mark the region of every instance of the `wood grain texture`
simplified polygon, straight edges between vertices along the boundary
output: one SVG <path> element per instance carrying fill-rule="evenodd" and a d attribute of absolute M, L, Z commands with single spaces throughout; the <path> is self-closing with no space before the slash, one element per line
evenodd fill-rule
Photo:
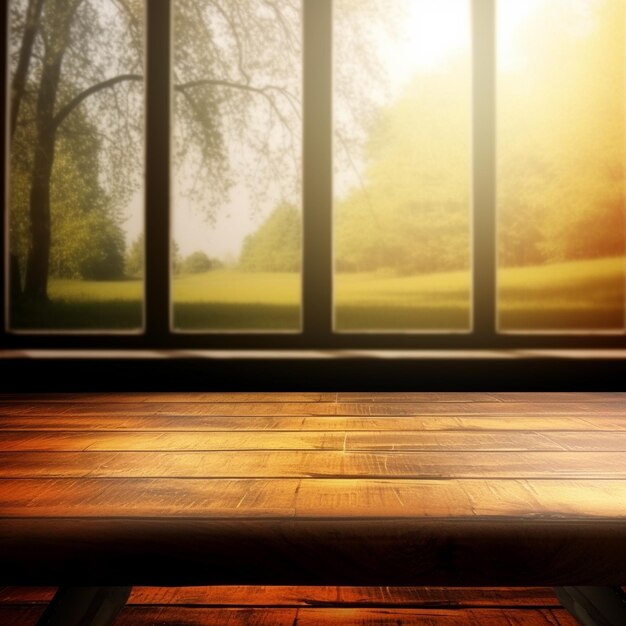
<path fill-rule="evenodd" d="M 4 626 L 35 626 L 38 620 L 41 616 L 45 608 L 43 605 L 35 606 L 10 606 L 0 605 L 0 623 Z"/>
<path fill-rule="evenodd" d="M 174 623 L 180 626 L 295 626 L 322 626 L 331 625 L 340 626 L 457 626 L 467 625 L 480 626 L 577 626 L 576 622 L 569 618 L 565 611 L 552 609 L 514 610 L 489 609 L 485 610 L 468 609 L 454 610 L 355 609 L 276 609 L 272 610 L 232 609 L 201 610 L 195 609 L 145 609 L 124 610 L 118 619 L 116 626 L 163 623 Z"/>
<path fill-rule="evenodd" d="M 622 584 L 626 579 L 626 394 L 368 394 L 306 393 L 296 394 L 108 394 L 0 397 L 0 547 L 3 584 L 241 584 L 365 585 Z"/>
<path fill-rule="evenodd" d="M 279 394 L 268 392 L 187 392 L 147 393 L 121 393 L 103 392 L 101 393 L 81 393 L 79 397 L 74 393 L 2 394 L 2 402 L 29 403 L 71 403 L 79 401 L 81 403 L 132 403 L 145 402 L 150 403 L 177 402 L 194 403 L 198 402 L 207 403 L 236 402 L 258 403 L 269 402 L 336 402 L 338 393 L 302 392 L 283 392 Z"/>
<path fill-rule="evenodd" d="M 180 432 L 153 432 L 133 433 L 125 432 L 65 431 L 61 432 L 41 431 L 32 432 L 0 430 L 0 449 L 7 451 L 90 451 L 98 450 L 111 451 L 195 451 L 278 450 L 344 450 L 346 434 L 340 431 L 289 431 L 280 433 L 263 431 L 234 432 L 230 431 Z M 557 445 L 546 440 L 543 449 L 553 448 Z M 615 438 L 606 439 L 614 442 Z"/>
<path fill-rule="evenodd" d="M 626 452 L 626 431 L 572 432 L 480 431 L 437 431 L 258 431 L 138 431 L 67 431 L 15 430 L 1 429 L 0 434 L 0 451 L 197 451 L 280 450 L 388 451 L 482 451 L 617 451 Z"/>
<path fill-rule="evenodd" d="M 249 606 L 270 608 L 275 607 L 337 607 L 352 608 L 375 607 L 416 608 L 484 608 L 489 607 L 560 608 L 559 602 L 552 588 L 526 588 L 522 587 L 506 588 L 402 587 L 356 587 L 222 586 L 206 587 L 134 587 L 127 604 L 131 606 L 151 605 L 156 606 L 175 606 L 234 607 Z M 0 590 L 0 604 L 48 603 L 52 598 L 56 588 L 48 587 L 5 587 Z"/>
<path fill-rule="evenodd" d="M 267 392 L 192 392 L 138 393 L 94 392 L 77 394 L 73 393 L 6 393 L 2 395 L 2 402 L 31 403 L 49 403 L 53 402 L 68 403 L 99 403 L 176 402 L 195 403 L 248 402 L 253 403 L 274 402 L 324 402 L 359 403 L 436 402 L 440 403 L 455 402 L 539 402 L 543 403 L 560 402 L 564 403 L 626 401 L 626 392 L 473 392 L 283 392 L 279 393 Z"/>
<path fill-rule="evenodd" d="M 577 626 L 563 609 L 470 609 L 448 610 L 386 609 L 346 609 L 222 608 L 206 609 L 175 607 L 126 607 L 115 622 L 115 626 L 153 626 L 157 624 L 175 624 L 179 626 L 295 626 L 324 626 L 328 625 L 355 626 L 414 626 Z M 44 606 L 0 606 L 0 622 L 5 626 L 34 626 L 43 611 Z"/>
<path fill-rule="evenodd" d="M 32 403 L 0 402 L 0 415 L 59 415 L 70 414 L 76 416 L 102 415 L 151 416 L 161 415 L 180 416 L 352 416 L 432 416 L 439 415 L 515 417 L 549 415 L 594 415 L 621 416 L 626 409 L 626 399 L 568 402 L 452 402 L 271 402 L 129 402 L 125 403 L 113 402 L 42 402 Z"/>
<path fill-rule="evenodd" d="M 269 479 L 94 479 L 30 479 L 3 479 L 0 494 L 0 511 L 3 518 L 108 517 L 225 518 L 245 519 L 281 516 L 288 518 L 329 519 L 371 518 L 380 520 L 402 518 L 429 520 L 435 518 L 470 520 L 545 520 L 551 524 L 626 519 L 626 485 L 623 481 L 605 480 L 462 480 L 284 479 L 277 481 Z"/>
<path fill-rule="evenodd" d="M 476 432 L 466 431 L 412 432 L 402 431 L 352 432 L 346 431 L 345 450 L 424 451 L 430 450 L 463 451 L 550 451 L 557 452 L 566 450 L 587 451 L 626 451 L 626 431 L 584 432 L 538 432 L 516 431 L 510 432 L 488 431 Z"/>
<path fill-rule="evenodd" d="M 626 392 L 579 392 L 575 393 L 567 392 L 465 392 L 461 393 L 449 392 L 338 392 L 337 397 L 337 402 L 372 402 L 376 403 L 387 402 L 438 402 L 442 403 L 453 402 L 519 402 L 526 403 L 531 402 L 550 403 L 554 402 L 567 403 L 577 403 L 582 401 L 601 402 L 626 400 Z"/>
<path fill-rule="evenodd" d="M 532 417 L 525 416 L 509 417 L 490 416 L 486 417 L 433 416 L 425 417 L 286 417 L 246 416 L 241 417 L 203 416 L 129 416 L 104 414 L 78 417 L 70 414 L 38 416 L 24 416 L 20 415 L 0 416 L 0 430 L 101 431 L 137 431 L 184 432 L 227 431 L 235 432 L 250 431 L 269 431 L 274 432 L 297 431 L 360 431 L 369 432 L 392 431 L 412 432 L 435 431 L 502 431 L 509 432 L 532 431 L 565 431 L 569 432 L 622 431 L 626 428 L 625 418 L 618 416 L 594 416 L 575 417 L 568 416 Z"/>
<path fill-rule="evenodd" d="M 622 452 L 482 452 L 478 455 L 474 452 L 372 452 L 288 450 L 226 450 L 217 452 L 186 451 L 120 452 L 88 451 L 74 452 L 0 452 L 0 476 L 7 478 L 46 477 L 84 478 L 89 477 L 212 478 L 367 478 L 472 478 L 496 478 L 626 479 L 626 455 Z"/>

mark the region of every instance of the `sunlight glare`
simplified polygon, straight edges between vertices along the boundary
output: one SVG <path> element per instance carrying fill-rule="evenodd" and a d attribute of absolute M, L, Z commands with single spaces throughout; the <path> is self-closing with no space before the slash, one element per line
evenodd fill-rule
<path fill-rule="evenodd" d="M 469 13 L 470 3 L 466 0 L 425 0 L 410 3 L 406 34 L 410 51 L 411 62 L 416 70 L 431 71 L 435 70 L 452 56 L 457 55 L 469 45 L 469 28 L 470 20 Z"/>
<path fill-rule="evenodd" d="M 562 15 L 560 28 L 576 37 L 584 38 L 590 36 L 597 27 L 596 16 L 597 8 L 605 0 L 497 0 L 497 29 L 498 71 L 502 72 L 517 71 L 525 68 L 528 53 L 527 42 L 521 42 L 520 37 L 524 28 L 531 20 L 540 16 L 545 9 L 551 7 L 557 7 Z"/>
<path fill-rule="evenodd" d="M 523 63 L 522 52 L 516 44 L 517 32 L 529 18 L 539 7 L 542 0 L 509 1 L 505 0 L 498 0 L 497 5 L 496 32 L 497 40 L 497 62 L 499 71 L 509 71 L 518 67 Z"/>
<path fill-rule="evenodd" d="M 417 72 L 424 73 L 437 71 L 449 60 L 461 55 L 470 45 L 471 17 L 471 3 L 467 0 L 411 0 L 401 5 L 402 25 L 398 33 L 394 33 L 394 40 L 385 43 L 386 55 L 393 54 L 395 61 L 394 72 L 399 78 Z M 523 66 L 523 52 L 516 43 L 520 29 L 544 6 L 547 0 L 498 0 L 497 5 L 497 38 L 499 71 L 508 71 Z M 563 3 L 568 18 L 565 27 L 581 36 L 587 35 L 593 24 L 592 13 L 596 0 L 549 0 Z"/>

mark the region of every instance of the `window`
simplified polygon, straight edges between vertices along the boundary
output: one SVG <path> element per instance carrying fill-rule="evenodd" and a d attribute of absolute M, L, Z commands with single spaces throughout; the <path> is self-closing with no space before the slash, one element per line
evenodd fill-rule
<path fill-rule="evenodd" d="M 177 332 L 299 332 L 301 327 L 302 209 L 302 26 L 301 0 L 218 2 L 177 0 L 173 1 L 173 74 L 174 78 L 173 117 L 172 271 L 173 327 Z"/>
<path fill-rule="evenodd" d="M 79 335 L 54 323 L 43 333 L 42 322 L 16 323 L 11 272 L 14 242 L 2 241 L 8 303 L 2 345 L 26 347 L 234 348 L 328 349 L 624 347 L 624 99 L 623 46 L 626 36 L 623 2 L 529 0 L 521 16 L 517 0 L 435 0 L 384 2 L 385 7 L 411 12 L 433 56 L 454 49 L 456 61 L 432 66 L 409 79 L 391 60 L 385 73 L 403 84 L 396 97 L 385 101 L 382 92 L 373 112 L 355 98 L 355 81 L 369 81 L 365 74 L 346 77 L 345 67 L 360 54 L 357 39 L 344 34 L 357 4 L 346 0 L 280 0 L 302 22 L 290 63 L 273 69 L 289 76 L 290 95 L 268 99 L 270 77 L 262 55 L 273 56 L 271 28 L 284 27 L 277 15 L 261 15 L 255 76 L 240 66 L 241 42 L 229 39 L 229 20 L 246 18 L 225 13 L 213 17 L 220 50 L 187 50 L 181 29 L 199 27 L 190 13 L 199 3 L 175 0 L 145 3 L 145 87 L 142 55 L 143 21 L 133 14 L 134 32 L 115 25 L 114 11 L 97 15 L 128 46 L 115 61 L 117 73 L 133 77 L 109 91 L 108 107 L 135 106 L 145 94 L 145 115 L 135 116 L 131 140 L 145 139 L 145 229 L 136 220 L 133 241 L 139 266 L 145 245 L 145 291 L 142 331 L 140 307 L 131 323 L 104 338 L 97 304 L 86 327 L 99 332 Z M 243 160 L 239 172 L 249 171 L 254 129 L 280 127 L 281 115 L 301 116 L 302 133 L 288 139 L 271 133 L 266 145 L 289 146 L 296 159 L 270 173 L 275 164 L 257 162 L 271 186 L 271 200 L 257 225 L 278 238 L 285 223 L 296 264 L 280 284 L 271 267 L 254 265 L 268 257 L 267 248 L 248 238 L 248 279 L 257 291 L 252 300 L 235 301 L 242 287 L 217 268 L 222 261 L 184 249 L 184 262 L 213 272 L 204 303 L 192 303 L 187 296 L 194 274 L 177 275 L 174 266 L 182 232 L 183 182 L 201 162 L 185 149 L 197 130 L 181 121 L 185 106 L 206 117 L 205 141 L 229 139 L 218 147 L 229 158 L 236 154 Z M 244 133 L 235 123 L 211 135 L 211 107 L 219 111 L 222 86 L 186 93 L 184 86 L 207 81 L 196 70 L 213 62 L 233 65 L 224 74 L 256 91 L 262 104 L 245 112 L 255 118 Z M 87 108 L 74 122 L 57 154 L 67 169 L 67 193 L 83 192 L 96 220 L 105 188 L 113 189 L 121 159 L 112 159 L 109 178 L 94 173 L 84 190 L 71 181 L 78 162 L 88 171 L 91 147 L 78 139 L 106 113 Z M 385 150 L 413 161 L 393 164 L 394 176 L 404 167 L 404 181 L 415 171 L 414 186 L 391 206 L 389 196 L 400 187 L 381 160 Z M 359 151 L 345 155 L 346 102 L 365 136 Z M 90 85 L 64 84 L 61 102 L 73 103 Z M 268 12 L 281 4 L 248 0 L 228 6 Z M 101 82 L 107 80 L 106 68 L 76 57 L 79 62 Z M 10 10 L 23 19 L 37 2 L 13 0 Z M 11 194 L 23 194 L 10 157 Z M 136 171 L 144 169 L 140 154 L 125 150 Z M 19 50 L 12 48 L 4 68 L 17 68 Z M 369 202 L 376 204 L 367 221 L 358 215 Z M 361 13 L 366 32 L 378 17 Z M 382 215 L 394 214 L 394 225 L 376 223 Z M 244 175 L 232 183 L 242 199 Z M 123 3 L 140 14 L 142 3 Z M 79 10 L 95 10 L 86 0 Z M 341 81 L 353 79 L 343 94 Z M 7 123 L 5 146 L 12 135 Z M 133 200 L 141 208 L 141 191 Z"/>
<path fill-rule="evenodd" d="M 393 0 L 382 5 L 366 2 L 356 5 L 349 0 L 335 0 L 333 8 L 334 76 L 333 94 L 334 138 L 333 147 L 334 173 L 334 326 L 337 332 L 423 332 L 468 333 L 471 329 L 471 89 L 470 0 Z M 373 35 L 361 24 L 364 20 L 377 22 Z"/>
<path fill-rule="evenodd" d="M 9 141 L 8 243 L 10 263 L 10 285 L 9 327 L 17 331 L 101 330 L 133 331 L 142 327 L 143 285 L 140 274 L 143 266 L 143 89 L 143 1 L 135 2 L 122 9 L 111 3 L 74 2 L 64 3 L 18 0 L 10 4 L 9 54 L 10 66 Z"/>
<path fill-rule="evenodd" d="M 611 0 L 574 2 L 561 0 L 521 3 L 510 0 L 498 0 L 497 116 L 498 296 L 498 327 L 504 332 L 624 332 L 625 278 L 624 273 L 625 217 L 624 154 L 626 124 L 624 91 L 626 71 L 624 50 L 626 17 L 624 2 Z"/>

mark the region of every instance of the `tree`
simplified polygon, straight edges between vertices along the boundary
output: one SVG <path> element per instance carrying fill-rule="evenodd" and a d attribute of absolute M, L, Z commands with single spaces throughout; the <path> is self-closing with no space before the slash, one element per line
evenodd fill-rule
<path fill-rule="evenodd" d="M 239 261 L 239 268 L 245 271 L 268 272 L 300 272 L 302 255 L 302 216 L 295 206 L 284 203 L 276 207 L 273 211 L 257 230 L 245 239 Z"/>
<path fill-rule="evenodd" d="M 625 243 L 624 176 L 625 98 L 623 39 L 624 5 L 606 0 L 598 0 L 575 24 L 568 23 L 577 10 L 569 0 L 558 0 L 542 4 L 526 25 L 518 25 L 516 45 L 524 54 L 519 67 L 498 73 L 497 165 L 498 242 L 500 266 L 554 263 L 585 258 L 623 255 Z M 335 211 L 335 250 L 337 271 L 365 271 L 386 270 L 402 273 L 423 273 L 470 268 L 470 133 L 469 68 L 452 59 L 436 73 L 419 73 L 392 104 L 382 107 L 368 134 L 364 152 L 363 183 L 338 202 Z"/>
<path fill-rule="evenodd" d="M 200 199 L 209 219 L 232 188 L 235 169 L 248 171 L 247 181 L 259 200 L 269 191 L 290 198 L 298 193 L 301 150 L 300 114 L 301 56 L 301 0 L 178 0 L 173 3 L 175 31 L 174 74 L 175 159 L 179 184 L 188 188 L 190 196 Z M 12 126 L 30 126 L 35 150 L 28 177 L 29 215 L 29 247 L 26 262 L 25 296 L 33 303 L 47 300 L 47 281 L 50 273 L 51 233 L 51 187 L 59 144 L 71 120 L 80 109 L 102 139 L 99 161 L 99 178 L 112 205 L 120 206 L 139 183 L 142 161 L 143 6 L 143 0 L 13 0 L 12 5 Z M 385 14 L 382 0 L 343 1 L 355 17 L 369 15 L 377 6 Z M 31 94 L 35 114 L 27 117 L 21 104 L 24 94 Z M 247 150 L 235 150 L 229 139 L 246 137 Z M 366 28 L 364 19 L 354 20 L 357 28 Z M 368 93 L 364 77 L 357 88 Z M 259 168 L 258 154 L 269 156 Z M 356 88 L 354 77 L 349 88 Z"/>
<path fill-rule="evenodd" d="M 131 278 L 142 278 L 144 275 L 144 268 L 145 246 L 144 234 L 142 232 L 130 245 L 125 258 L 125 275 Z"/>
<path fill-rule="evenodd" d="M 79 107 L 85 99 L 116 83 L 100 79 L 116 63 L 101 52 L 108 46 L 126 42 L 119 29 L 111 32 L 111 40 L 105 43 L 103 33 L 104 22 L 97 5 L 85 0 L 17 1 L 12 3 L 12 22 L 14 26 L 11 33 L 13 73 L 11 113 L 12 129 L 11 162 L 27 163 L 26 182 L 29 209 L 28 214 L 29 243 L 26 258 L 26 273 L 24 295 L 32 304 L 47 300 L 47 280 L 52 270 L 92 276 L 119 275 L 122 257 L 120 224 L 114 217 L 111 224 L 103 215 L 115 216 L 111 204 L 104 208 L 124 186 L 124 177 L 107 177 L 99 154 L 102 150 L 103 129 L 112 116 L 104 114 L 107 107 Z M 97 188 L 91 211 L 83 211 L 85 219 L 75 223 L 93 251 L 81 268 L 51 268 L 51 254 L 58 239 L 52 231 L 54 205 L 54 189 L 66 168 L 62 161 L 73 160 L 63 146 L 73 149 L 80 144 L 80 135 L 86 144 L 97 140 L 94 176 L 94 158 L 84 171 L 79 171 L 73 180 L 78 195 L 85 188 Z M 74 219 L 80 215 L 76 197 L 69 195 L 58 202 L 65 213 L 74 213 Z M 61 247 L 76 247 L 81 238 L 71 228 Z M 28 142 L 15 141 L 20 127 L 28 138 Z M 113 145 L 122 152 L 129 143 L 123 139 Z M 108 194 L 102 189 L 101 183 L 120 181 L 109 186 Z M 129 158 L 115 161 L 117 166 L 123 169 Z M 56 235 L 60 234 L 62 221 L 57 220 Z M 76 124 L 77 116 L 83 123 Z M 32 106 L 24 107 L 27 100 Z M 102 245 L 98 251 L 98 238 Z"/>
<path fill-rule="evenodd" d="M 193 274 L 206 272 L 217 268 L 221 266 L 220 262 L 214 259 L 209 258 L 203 251 L 195 251 L 189 255 L 182 261 L 181 268 L 181 273 Z"/>
<path fill-rule="evenodd" d="M 179 275 L 182 270 L 182 264 L 183 260 L 180 251 L 180 246 L 175 240 L 172 244 L 170 252 L 171 256 L 171 265 L 172 271 L 174 275 Z"/>
<path fill-rule="evenodd" d="M 120 217 L 113 208 L 100 183 L 98 159 L 100 138 L 79 110 L 67 124 L 63 133 L 58 138 L 50 188 L 50 216 L 51 232 L 49 273 L 51 277 L 109 279 L 120 278 L 123 274 L 123 256 L 125 246 Z M 12 183 L 10 187 L 10 248 L 19 265 L 24 266 L 28 255 L 29 243 L 29 206 L 30 174 L 34 157 L 31 128 L 22 124 L 13 137 Z M 27 96 L 22 105 L 24 112 L 33 113 L 33 104 Z"/>
<path fill-rule="evenodd" d="M 365 149 L 366 157 L 362 187 L 355 189 L 336 206 L 335 233 L 336 266 L 339 271 L 371 271 L 383 269 L 403 274 L 452 270 L 469 268 L 469 204 L 470 182 L 469 149 L 469 69 L 459 62 L 432 74 L 417 74 L 393 103 L 379 111 L 378 118 L 371 128 Z"/>
<path fill-rule="evenodd" d="M 12 36 L 13 57 L 12 110 L 16 125 L 31 126 L 35 148 L 29 176 L 29 249 L 26 262 L 25 296 L 32 302 L 46 301 L 50 270 L 51 232 L 51 186 L 59 143 L 72 116 L 80 109 L 107 139 L 101 150 L 100 175 L 112 202 L 128 196 L 141 168 L 137 147 L 141 144 L 141 107 L 143 2 L 136 0 L 112 0 L 106 3 L 93 0 L 18 0 L 12 4 L 13 25 Z M 229 189 L 228 162 L 233 158 L 223 140 L 227 130 L 256 135 L 260 151 L 276 141 L 269 136 L 277 125 L 288 130 L 300 95 L 290 89 L 299 82 L 294 67 L 298 60 L 297 26 L 300 5 L 294 0 L 279 3 L 247 1 L 237 3 L 184 0 L 175 3 L 178 33 L 174 61 L 177 130 L 176 145 L 178 163 L 185 159 L 197 165 L 194 180 L 204 180 L 213 193 L 206 197 L 208 210 L 214 210 L 216 203 Z M 26 117 L 20 103 L 25 92 L 32 93 L 34 104 L 33 119 Z M 267 43 L 268 37 L 275 37 L 285 53 L 274 59 Z M 272 153 L 286 159 L 287 152 L 272 145 Z M 266 117 L 263 129 L 253 116 L 260 112 Z"/>
<path fill-rule="evenodd" d="M 517 29 L 515 45 L 523 52 L 523 62 L 499 75 L 499 167 L 498 190 L 500 263 L 504 265 L 536 264 L 624 254 L 624 208 L 624 80 L 623 27 L 625 15 L 623 4 L 604 0 L 588 4 L 586 14 L 567 0 L 555 0 L 546 4 Z"/>
<path fill-rule="evenodd" d="M 145 240 L 144 233 L 140 233 L 136 238 L 129 246 L 124 261 L 124 272 L 127 277 L 132 278 L 143 278 L 145 270 Z M 183 266 L 184 261 L 181 256 L 179 244 L 173 240 L 170 252 L 172 265 L 172 272 L 177 275 L 184 271 Z"/>

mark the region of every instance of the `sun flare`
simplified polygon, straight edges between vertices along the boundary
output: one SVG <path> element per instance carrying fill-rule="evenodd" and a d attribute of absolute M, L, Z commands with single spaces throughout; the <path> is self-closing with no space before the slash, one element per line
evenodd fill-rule
<path fill-rule="evenodd" d="M 393 38 L 385 44 L 387 56 L 393 55 L 399 72 L 432 72 L 438 70 L 452 58 L 469 55 L 471 46 L 471 2 L 467 0 L 433 0 L 405 1 L 401 5 L 401 22 Z M 520 51 L 516 49 L 516 35 L 519 30 L 541 7 L 544 0 L 498 0 L 497 5 L 497 33 L 498 61 L 500 69 L 507 69 L 517 64 Z M 591 0 L 580 0 L 576 5 L 581 17 Z"/>

